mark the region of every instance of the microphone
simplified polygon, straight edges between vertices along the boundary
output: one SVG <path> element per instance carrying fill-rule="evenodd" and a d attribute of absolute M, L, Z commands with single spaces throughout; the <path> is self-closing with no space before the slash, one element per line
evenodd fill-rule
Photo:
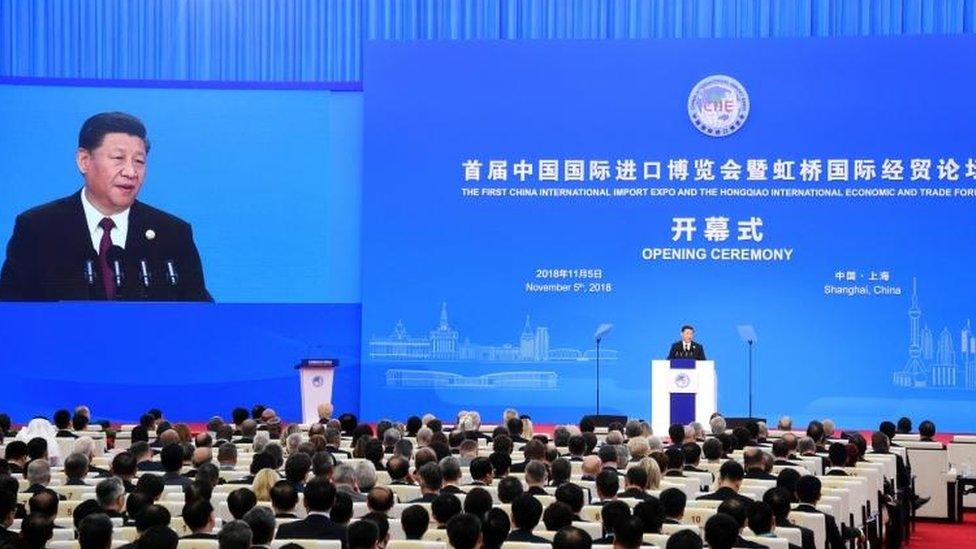
<path fill-rule="evenodd" d="M 599 325 L 594 336 L 597 342 L 601 341 L 603 337 L 609 333 L 613 328 L 613 324 L 605 323 Z"/>
<path fill-rule="evenodd" d="M 175 261 L 171 260 L 166 260 L 166 272 L 168 280 L 170 285 L 175 287 L 178 283 L 179 277 L 176 268 Z"/>
<path fill-rule="evenodd" d="M 149 288 L 150 284 L 150 274 L 147 261 L 146 259 L 140 259 L 140 276 L 142 283 L 145 288 Z"/>
<path fill-rule="evenodd" d="M 124 249 L 116 245 L 114 245 L 107 251 L 107 260 L 114 274 L 116 288 L 119 289 L 122 287 L 124 277 L 123 264 L 123 259 Z"/>
<path fill-rule="evenodd" d="M 95 277 L 95 273 L 94 260 L 88 259 L 85 263 L 83 273 L 86 283 L 90 286 L 94 285 Z"/>

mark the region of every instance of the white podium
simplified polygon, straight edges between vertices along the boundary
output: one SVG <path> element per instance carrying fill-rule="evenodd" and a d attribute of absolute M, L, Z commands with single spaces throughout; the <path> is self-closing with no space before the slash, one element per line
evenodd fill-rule
<path fill-rule="evenodd" d="M 707 427 L 711 414 L 717 410 L 717 382 L 714 361 L 696 361 L 689 359 L 653 360 L 651 364 L 651 421 L 654 434 L 660 437 L 666 434 L 670 425 L 675 423 L 686 424 L 696 421 Z"/>
<path fill-rule="evenodd" d="M 303 423 L 315 423 L 319 421 L 318 408 L 321 404 L 331 403 L 333 384 L 334 370 L 338 365 L 338 361 L 333 359 L 304 359 L 295 367 L 300 373 L 300 384 L 302 419 Z"/>

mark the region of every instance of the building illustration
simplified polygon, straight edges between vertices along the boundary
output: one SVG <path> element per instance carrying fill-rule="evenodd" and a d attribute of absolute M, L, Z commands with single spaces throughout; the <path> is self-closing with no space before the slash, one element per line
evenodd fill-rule
<path fill-rule="evenodd" d="M 515 342 L 495 345 L 478 344 L 465 337 L 462 342 L 459 332 L 450 325 L 446 303 L 442 303 L 438 325 L 424 337 L 416 337 L 409 335 L 402 320 L 397 322 L 392 333 L 386 336 L 373 336 L 368 343 L 370 359 L 380 361 L 450 361 L 524 363 L 588 361 L 596 359 L 596 349 L 556 348 L 551 346 L 548 328 L 541 326 L 532 327 L 530 316 L 526 316 L 520 335 Z M 618 359 L 618 352 L 612 349 L 600 348 L 600 361 L 614 361 Z"/>
<path fill-rule="evenodd" d="M 390 368 L 385 373 L 386 385 L 391 387 L 414 388 L 446 388 L 488 390 L 555 390 L 558 385 L 559 373 L 552 371 L 540 371 L 521 369 L 529 365 L 587 363 L 597 359 L 596 350 L 565 347 L 552 347 L 548 327 L 532 325 L 531 317 L 527 315 L 521 331 L 514 342 L 495 344 L 482 344 L 473 342 L 468 338 L 461 338 L 458 330 L 450 325 L 446 303 L 442 303 L 438 323 L 425 337 L 410 336 L 402 320 L 397 322 L 392 333 L 386 336 L 373 336 L 368 343 L 370 360 L 381 362 L 416 363 L 459 364 L 471 363 L 484 364 L 511 365 L 522 368 L 514 371 L 502 371 L 476 375 L 412 368 Z M 619 353 L 615 350 L 600 348 L 600 361 L 617 361 Z"/>
<path fill-rule="evenodd" d="M 893 374 L 892 382 L 896 386 L 915 389 L 934 388 L 942 389 L 953 388 L 972 391 L 976 390 L 976 337 L 973 333 L 970 320 L 959 332 L 959 346 L 954 342 L 953 334 L 947 326 L 943 328 L 936 339 L 927 325 L 922 326 L 922 313 L 919 303 L 916 281 L 913 279 L 911 302 L 908 312 L 910 333 L 908 351 L 908 359 L 905 365 Z"/>

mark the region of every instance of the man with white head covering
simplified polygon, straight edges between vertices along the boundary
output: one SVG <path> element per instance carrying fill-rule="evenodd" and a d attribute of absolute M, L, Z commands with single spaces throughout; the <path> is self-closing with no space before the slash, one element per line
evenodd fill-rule
<path fill-rule="evenodd" d="M 20 430 L 17 434 L 16 439 L 28 443 L 33 439 L 38 438 L 44 439 L 47 443 L 48 462 L 53 466 L 60 466 L 62 463 L 58 442 L 56 437 L 57 429 L 46 419 L 42 417 L 38 417 L 31 420 L 26 427 Z"/>

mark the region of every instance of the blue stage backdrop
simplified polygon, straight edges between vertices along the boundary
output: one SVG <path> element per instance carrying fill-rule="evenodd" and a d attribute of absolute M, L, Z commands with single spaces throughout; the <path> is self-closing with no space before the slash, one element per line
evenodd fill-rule
<path fill-rule="evenodd" d="M 601 350 L 603 412 L 647 417 L 649 409 L 649 362 L 664 357 L 683 323 L 693 324 L 709 358 L 718 363 L 720 411 L 736 416 L 747 413 L 747 345 L 738 335 L 739 325 L 755 328 L 755 414 L 772 417 L 786 413 L 803 420 L 829 416 L 848 427 L 874 427 L 880 419 L 905 414 L 934 419 L 942 430 L 976 430 L 976 344 L 969 319 L 976 311 L 972 252 L 976 175 L 976 111 L 966 105 L 966 91 L 976 84 L 976 41 L 962 38 L 475 43 L 370 43 L 366 51 L 363 219 L 363 414 L 371 419 L 427 411 L 443 415 L 474 407 L 491 419 L 511 405 L 543 421 L 571 421 L 595 410 L 595 328 L 601 323 L 615 324 Z"/>
<path fill-rule="evenodd" d="M 159 407 L 173 420 L 204 421 L 215 414 L 228 418 L 233 407 L 264 403 L 289 421 L 300 421 L 299 375 L 293 368 L 303 358 L 331 357 L 340 360 L 335 380 L 334 403 L 338 410 L 357 410 L 359 398 L 359 330 L 360 306 L 356 304 L 201 304 L 179 303 L 0 303 L 0 319 L 4 343 L 0 348 L 0 358 L 6 381 L 0 385 L 1 410 L 24 424 L 37 413 L 49 416 L 55 409 L 89 403 L 96 418 L 130 422 L 151 407 Z"/>

